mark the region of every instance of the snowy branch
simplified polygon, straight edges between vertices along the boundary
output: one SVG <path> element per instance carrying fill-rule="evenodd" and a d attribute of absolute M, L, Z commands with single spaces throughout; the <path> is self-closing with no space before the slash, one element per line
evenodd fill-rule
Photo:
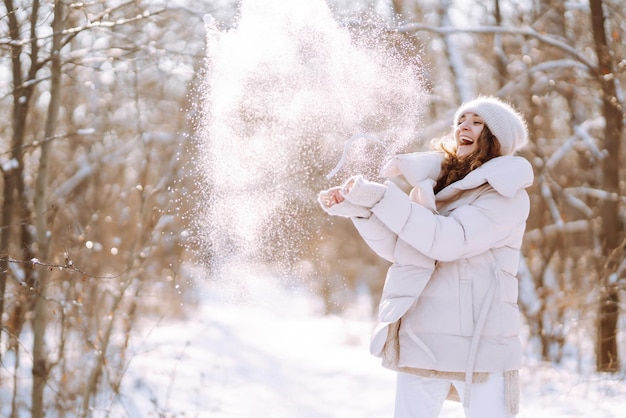
<path fill-rule="evenodd" d="M 55 196 L 61 199 L 64 199 L 74 190 L 87 178 L 92 175 L 95 170 L 91 164 L 86 162 L 81 164 L 80 163 L 80 167 L 76 173 L 67 180 L 60 186 L 56 189 Z"/>
<path fill-rule="evenodd" d="M 622 261 L 618 267 L 614 275 L 611 276 L 609 282 L 614 282 L 625 281 L 624 285 L 626 285 L 626 281 L 624 277 L 626 273 L 626 258 L 622 260 Z"/>
<path fill-rule="evenodd" d="M 572 194 L 570 190 L 563 190 L 558 183 L 552 181 L 552 187 L 557 189 L 558 193 L 563 197 L 568 204 L 579 211 L 584 214 L 587 219 L 590 219 L 594 216 L 593 209 L 589 207 L 586 203 L 577 197 Z"/>
<path fill-rule="evenodd" d="M 571 136 L 553 153 L 551 155 L 547 160 L 545 164 L 546 169 L 552 170 L 560 161 L 574 146 L 578 139 L 574 136 Z"/>
<path fill-rule="evenodd" d="M 531 72 L 537 72 L 541 71 L 544 72 L 553 70 L 564 69 L 578 68 L 582 70 L 587 71 L 588 67 L 579 61 L 571 59 L 563 59 L 559 60 L 556 60 L 540 63 L 530 68 Z"/>
<path fill-rule="evenodd" d="M 590 151 L 595 155 L 598 160 L 603 160 L 606 156 L 606 154 L 598 148 L 594 139 L 583 125 L 574 125 L 574 131 L 578 138 L 580 138 Z"/>
<path fill-rule="evenodd" d="M 83 25 L 72 28 L 67 29 L 61 32 L 64 35 L 69 35 L 81 32 L 85 30 L 97 28 L 112 28 L 148 18 L 149 18 L 164 12 L 166 9 L 161 9 L 154 12 L 146 11 L 139 15 L 133 17 L 127 18 L 119 19 L 115 21 L 93 21 Z"/>
<path fill-rule="evenodd" d="M 566 43 L 565 40 L 558 39 L 553 35 L 548 35 L 542 34 L 529 27 L 522 28 L 495 26 L 487 26 L 471 28 L 458 28 L 449 26 L 443 27 L 439 27 L 418 23 L 408 23 L 398 28 L 397 32 L 408 33 L 423 31 L 432 32 L 443 36 L 458 33 L 491 34 L 507 34 L 527 36 L 534 38 L 541 42 L 559 49 L 572 56 L 593 73 L 597 73 L 597 64 L 593 62 L 575 48 Z"/>
<path fill-rule="evenodd" d="M 596 198 L 600 200 L 617 201 L 621 201 L 626 204 L 626 196 L 621 196 L 617 193 L 613 193 L 602 190 L 589 187 L 582 187 L 574 187 L 565 189 L 567 192 Z"/>
<path fill-rule="evenodd" d="M 109 29 L 128 24 L 137 21 L 145 19 L 164 13 L 167 9 L 160 9 L 155 11 L 145 11 L 141 14 L 131 17 L 119 19 L 115 21 L 98 20 L 98 16 L 96 19 L 92 19 L 88 23 L 61 31 L 61 34 L 65 36 L 74 36 L 77 34 L 86 30 L 98 28 L 105 28 Z M 27 45 L 36 40 L 43 40 L 52 38 L 55 34 L 53 31 L 44 35 L 40 36 L 35 39 L 28 38 L 28 39 L 15 40 L 7 38 L 3 39 L 0 39 L 0 46 L 17 46 L 22 47 Z M 100 14 L 100 17 L 110 13 L 114 10 L 108 9 Z"/>
<path fill-rule="evenodd" d="M 18 260 L 8 257 L 5 258 L 8 263 L 12 263 L 22 265 L 26 268 L 34 269 L 39 266 L 47 268 L 51 270 L 57 269 L 61 271 L 66 271 L 78 273 L 85 277 L 97 279 L 114 279 L 119 277 L 126 273 L 126 271 L 114 276 L 98 276 L 87 273 L 74 265 L 72 261 L 66 253 L 65 264 L 60 264 L 45 262 L 43 262 L 36 258 L 29 260 Z M 24 281 L 20 281 L 20 275 L 15 275 L 21 285 L 25 285 Z"/>
<path fill-rule="evenodd" d="M 5 99 L 15 94 L 16 91 L 28 88 L 30 88 L 38 84 L 49 80 L 51 76 L 45 76 L 40 78 L 34 79 L 30 79 L 14 87 L 11 91 L 7 92 L 4 96 L 0 97 L 0 101 Z"/>
<path fill-rule="evenodd" d="M 557 228 L 561 228 L 564 223 L 555 201 L 551 190 L 546 180 L 545 176 L 540 176 L 539 180 L 541 193 L 547 204 L 553 219 Z"/>
<path fill-rule="evenodd" d="M 576 220 L 578 221 L 567 222 L 560 225 L 554 224 L 539 228 L 527 231 L 524 237 L 524 242 L 536 242 L 541 240 L 545 237 L 551 237 L 558 233 L 575 233 L 588 231 L 590 225 L 587 220 Z"/>
<path fill-rule="evenodd" d="M 22 148 L 25 149 L 32 148 L 36 148 L 40 146 L 44 143 L 60 139 L 71 138 L 77 136 L 90 135 L 95 133 L 95 130 L 92 128 L 88 128 L 84 129 L 80 129 L 75 132 L 68 133 L 56 135 L 40 140 L 35 140 L 31 143 L 22 145 Z M 10 155 L 12 151 L 3 151 L 5 152 L 0 152 L 0 156 L 6 155 Z"/>
<path fill-rule="evenodd" d="M 545 167 L 552 170 L 560 161 L 575 145 L 580 140 L 585 145 L 598 160 L 603 160 L 606 155 L 598 147 L 595 140 L 589 133 L 587 128 L 591 123 L 584 123 L 580 125 L 575 125 L 573 128 L 575 135 L 567 139 L 550 157 L 546 162 Z"/>

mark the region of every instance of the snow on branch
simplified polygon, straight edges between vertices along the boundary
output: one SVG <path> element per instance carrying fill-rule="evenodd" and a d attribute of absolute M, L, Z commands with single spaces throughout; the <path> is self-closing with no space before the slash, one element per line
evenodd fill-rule
<path fill-rule="evenodd" d="M 436 33 L 442 36 L 457 33 L 492 34 L 507 34 L 527 36 L 534 38 L 543 43 L 557 48 L 573 57 L 593 73 L 597 73 L 597 64 L 593 62 L 578 50 L 570 45 L 564 40 L 562 40 L 553 35 L 542 34 L 529 27 L 518 27 L 486 26 L 471 28 L 458 28 L 450 26 L 440 27 L 433 26 L 420 23 L 408 23 L 399 27 L 397 31 L 404 33 L 409 33 L 421 31 L 427 31 Z"/>
<path fill-rule="evenodd" d="M 603 160 L 606 155 L 598 147 L 594 138 L 589 134 L 588 129 L 590 127 L 599 127 L 597 121 L 586 121 L 582 124 L 576 125 L 573 128 L 575 135 L 567 139 L 547 160 L 545 166 L 549 169 L 553 169 L 560 161 L 575 145 L 580 140 L 598 160 Z M 604 123 L 604 119 L 602 118 L 602 126 Z"/>
<path fill-rule="evenodd" d="M 67 29 L 62 31 L 62 35 L 70 35 L 76 33 L 81 32 L 88 29 L 97 28 L 112 28 L 118 26 L 124 25 L 130 23 L 140 20 L 145 19 L 164 12 L 164 9 L 153 12 L 147 11 L 139 15 L 132 17 L 119 19 L 115 21 L 93 21 L 83 25 L 72 28 Z"/>
<path fill-rule="evenodd" d="M 571 136 L 553 153 L 551 155 L 547 160 L 545 164 L 546 169 L 553 169 L 560 161 L 574 146 L 577 141 L 577 136 Z"/>
<path fill-rule="evenodd" d="M 623 286 L 626 286 L 626 279 L 624 276 L 626 272 L 626 258 L 622 260 L 615 273 L 610 276 L 609 279 L 609 283 L 617 283 L 621 280 L 623 282 L 624 282 Z"/>
<path fill-rule="evenodd" d="M 563 219 L 558 208 L 551 190 L 546 180 L 545 176 L 541 175 L 539 179 L 541 194 L 545 200 L 547 204 L 551 214 L 556 226 L 560 228 L 564 224 Z"/>
<path fill-rule="evenodd" d="M 564 69 L 568 69 L 577 68 L 586 71 L 588 70 L 588 67 L 579 61 L 572 59 L 562 59 L 558 60 L 554 60 L 540 63 L 531 67 L 530 70 L 532 72 L 538 72 L 540 71 L 545 72 L 553 70 Z"/>
<path fill-rule="evenodd" d="M 565 200 L 573 207 L 583 213 L 587 218 L 591 218 L 593 215 L 593 209 L 589 207 L 586 203 L 577 197 L 569 193 L 565 192 L 564 195 Z"/>
<path fill-rule="evenodd" d="M 575 233 L 588 231 L 590 225 L 588 220 L 578 220 L 577 221 L 567 222 L 560 225 L 554 224 L 543 227 L 530 230 L 525 233 L 524 238 L 524 242 L 536 242 L 546 238 L 550 238 L 559 233 Z"/>
<path fill-rule="evenodd" d="M 578 138 L 580 138 L 590 151 L 595 155 L 598 160 L 602 160 L 607 155 L 598 148 L 594 139 L 583 125 L 574 125 L 574 131 Z"/>
<path fill-rule="evenodd" d="M 91 135 L 95 133 L 95 129 L 91 128 L 82 128 L 84 129 L 79 129 L 74 132 L 65 133 L 51 136 L 52 137 L 47 137 L 40 140 L 35 139 L 33 142 L 22 145 L 21 149 L 28 149 L 40 147 L 42 144 L 53 141 L 63 139 L 72 138 L 76 136 L 80 136 Z M 0 157 L 5 155 L 9 155 L 12 153 L 12 149 L 7 151 L 0 151 Z"/>
<path fill-rule="evenodd" d="M 571 206 L 579 211 L 584 214 L 587 219 L 593 218 L 593 209 L 580 199 L 572 194 L 571 191 L 562 189 L 556 182 L 552 182 L 552 188 L 557 188 L 559 193 L 565 200 Z"/>
<path fill-rule="evenodd" d="M 83 161 L 80 165 L 80 167 L 77 172 L 58 187 L 55 194 L 60 198 L 63 199 L 65 198 L 74 190 L 87 178 L 92 175 L 95 170 L 93 166 L 88 161 Z"/>
<path fill-rule="evenodd" d="M 107 9 L 94 18 L 91 19 L 88 23 L 61 31 L 61 34 L 65 36 L 74 36 L 83 31 L 96 28 L 106 28 L 108 29 L 128 24 L 137 21 L 149 18 L 164 13 L 167 9 L 161 9 L 154 11 L 145 11 L 138 15 L 126 18 L 121 18 L 114 21 L 98 20 L 103 16 L 112 12 L 112 9 Z M 22 47 L 36 40 L 43 40 L 52 38 L 55 34 L 53 31 L 44 35 L 36 37 L 36 39 L 31 38 L 18 40 L 5 38 L 6 39 L 0 39 L 0 46 L 17 46 Z"/>
<path fill-rule="evenodd" d="M 600 200 L 617 201 L 621 201 L 626 204 L 626 196 L 621 196 L 617 193 L 608 192 L 604 190 L 597 189 L 589 187 L 584 187 L 574 187 L 565 189 L 567 192 L 596 198 Z"/>
<path fill-rule="evenodd" d="M 14 87 L 11 91 L 8 91 L 4 96 L 0 96 L 0 100 L 4 100 L 9 97 L 15 94 L 18 90 L 30 88 L 42 82 L 50 80 L 50 76 L 46 74 L 46 76 L 39 78 L 26 80 L 19 85 Z M 23 99 L 23 96 L 20 98 Z"/>
<path fill-rule="evenodd" d="M 120 277 L 128 272 L 127 270 L 115 275 L 109 275 L 103 276 L 90 274 L 75 266 L 68 253 L 65 253 L 65 260 L 64 264 L 53 263 L 41 261 L 37 258 L 33 258 L 29 260 L 19 260 L 8 257 L 3 257 L 10 267 L 9 267 L 14 274 L 15 279 L 23 286 L 27 285 L 24 281 L 24 277 L 23 273 L 15 268 L 12 264 L 20 265 L 24 268 L 34 269 L 38 267 L 43 267 L 52 270 L 66 271 L 80 274 L 83 278 L 102 279 L 106 280 L 109 279 L 115 279 Z"/>

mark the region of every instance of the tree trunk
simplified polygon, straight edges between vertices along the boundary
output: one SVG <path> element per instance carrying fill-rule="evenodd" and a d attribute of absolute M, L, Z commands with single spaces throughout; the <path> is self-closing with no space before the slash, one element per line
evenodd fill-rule
<path fill-rule="evenodd" d="M 501 34 L 495 32 L 494 37 L 494 42 L 495 64 L 498 87 L 498 91 L 505 85 L 507 77 L 506 60 L 506 56 L 503 49 Z M 500 8 L 500 0 L 494 0 L 494 17 L 496 26 L 502 26 L 502 18 Z"/>
<path fill-rule="evenodd" d="M 48 161 L 52 138 L 56 128 L 56 122 L 59 115 L 61 71 L 60 52 L 62 45 L 62 34 L 64 14 L 64 8 L 61 0 L 56 0 L 52 25 L 53 33 L 51 55 L 51 61 L 50 98 L 41 150 L 39 166 L 35 188 L 35 207 L 37 239 L 40 257 L 47 259 L 49 255 L 49 247 L 47 212 Z M 39 273 L 39 280 L 33 318 L 33 364 L 32 373 L 33 377 L 32 398 L 32 417 L 39 418 L 44 416 L 44 390 L 49 371 L 47 351 L 45 345 L 45 335 L 48 322 L 47 316 L 47 301 L 46 297 L 49 275 L 47 270 L 41 269 Z"/>
<path fill-rule="evenodd" d="M 22 58 L 24 47 L 21 37 L 23 30 L 17 17 L 18 13 L 11 0 L 4 0 L 7 15 L 9 36 L 11 40 L 11 74 L 13 85 L 13 104 L 11 120 L 12 136 L 10 158 L 10 164 L 2 170 L 4 185 L 1 215 L 0 236 L 0 329 L 5 328 L 1 318 L 5 312 L 5 298 L 6 281 L 8 277 L 8 261 L 12 242 L 17 241 L 18 247 L 24 250 L 25 259 L 30 259 L 32 255 L 28 229 L 30 222 L 30 211 L 25 201 L 24 184 L 24 138 L 29 105 L 33 92 L 34 83 L 27 83 L 34 78 L 36 64 L 32 60 L 37 60 L 38 48 L 36 39 L 32 39 L 30 45 L 31 66 L 27 76 L 23 75 Z M 33 272 L 29 269 L 24 269 L 24 279 L 29 287 L 32 280 Z M 34 0 L 31 14 L 36 15 L 38 11 L 39 0 Z M 22 224 L 21 229 L 14 224 L 15 213 L 20 213 L 20 218 L 17 223 Z"/>
<path fill-rule="evenodd" d="M 466 76 L 466 72 L 463 70 L 464 66 L 464 57 L 460 50 L 452 38 L 451 34 L 444 34 L 442 38 L 444 42 L 449 66 L 456 91 L 457 102 L 463 103 L 473 99 L 474 93 L 470 83 Z M 449 16 L 450 0 L 445 0 L 440 6 L 438 10 L 442 27 L 449 27 L 453 26 Z"/>
<path fill-rule="evenodd" d="M 617 269 L 618 265 L 611 253 L 618 248 L 620 241 L 619 235 L 622 228 L 620 224 L 618 199 L 608 198 L 600 202 L 602 256 L 607 260 L 604 271 L 600 274 L 600 296 L 598 310 L 596 366 L 598 371 L 615 372 L 619 370 L 620 364 L 617 346 L 619 307 L 619 295 L 617 286 L 610 279 Z M 623 130 L 623 110 L 616 93 L 613 59 L 610 54 L 604 25 L 603 4 L 602 0 L 590 0 L 591 20 L 596 52 L 598 59 L 598 77 L 602 92 L 602 112 L 605 119 L 604 142 L 605 157 L 602 162 L 603 188 L 610 196 L 619 196 L 619 166 L 620 146 Z"/>

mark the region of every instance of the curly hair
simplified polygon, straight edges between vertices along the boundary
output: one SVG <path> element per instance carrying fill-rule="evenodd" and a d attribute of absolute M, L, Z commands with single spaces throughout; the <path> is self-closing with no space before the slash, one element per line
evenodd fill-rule
<path fill-rule="evenodd" d="M 456 143 L 451 147 L 447 145 L 443 140 L 436 144 L 435 147 L 444 152 L 445 158 L 442 164 L 442 170 L 434 188 L 435 194 L 442 190 L 447 186 L 463 178 L 473 170 L 479 167 L 486 162 L 500 155 L 501 147 L 499 142 L 486 125 L 479 136 L 477 142 L 477 151 L 463 157 L 456 156 Z"/>

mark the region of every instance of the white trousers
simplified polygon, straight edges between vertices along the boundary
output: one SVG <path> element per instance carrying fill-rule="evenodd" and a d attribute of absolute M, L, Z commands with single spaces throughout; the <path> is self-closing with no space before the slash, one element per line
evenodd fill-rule
<path fill-rule="evenodd" d="M 460 381 L 432 378 L 427 378 L 410 374 L 399 372 L 397 378 L 395 409 L 394 418 L 438 418 L 451 385 L 455 387 L 462 401 L 463 400 L 465 383 Z M 490 373 L 486 382 L 472 384 L 470 406 L 464 409 L 466 418 L 512 418 L 513 416 L 508 413 L 505 402 L 504 377 L 502 373 Z"/>

